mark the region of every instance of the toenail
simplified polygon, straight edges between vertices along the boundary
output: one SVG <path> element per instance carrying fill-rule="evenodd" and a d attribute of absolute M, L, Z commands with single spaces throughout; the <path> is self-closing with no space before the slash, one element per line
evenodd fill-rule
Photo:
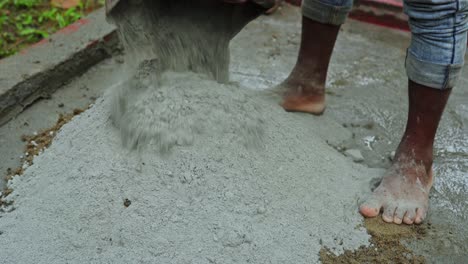
<path fill-rule="evenodd" d="M 410 225 L 414 223 L 414 221 L 409 218 L 405 217 L 403 222 L 406 224 Z"/>
<path fill-rule="evenodd" d="M 393 218 L 385 216 L 384 214 L 382 217 L 382 218 L 384 222 L 391 223 L 393 222 Z"/>

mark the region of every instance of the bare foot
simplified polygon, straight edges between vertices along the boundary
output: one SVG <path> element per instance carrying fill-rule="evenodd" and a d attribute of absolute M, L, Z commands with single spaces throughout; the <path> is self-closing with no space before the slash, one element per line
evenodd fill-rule
<path fill-rule="evenodd" d="M 283 94 L 283 98 L 282 107 L 289 112 L 302 112 L 317 115 L 323 114 L 325 107 L 325 91 L 324 84 L 315 84 L 313 78 L 303 78 L 294 71 L 279 87 Z"/>
<path fill-rule="evenodd" d="M 432 169 L 426 170 L 425 166 L 416 164 L 413 162 L 400 162 L 395 163 L 389 170 L 380 184 L 373 193 L 360 207 L 360 213 L 364 216 L 370 218 L 378 216 L 383 208 L 382 218 L 385 222 L 399 224 L 404 223 L 409 225 L 413 224 L 420 224 L 426 216 L 428 210 L 429 192 L 432 186 L 433 178 L 433 174 Z"/>
<path fill-rule="evenodd" d="M 283 99 L 282 106 L 287 111 L 311 113 L 309 114 L 320 115 L 325 111 L 325 87 L 329 63 L 339 30 L 340 26 L 319 23 L 304 16 L 303 21 L 301 43 L 298 58 L 295 67 L 287 79 L 279 86 L 283 91 Z"/>

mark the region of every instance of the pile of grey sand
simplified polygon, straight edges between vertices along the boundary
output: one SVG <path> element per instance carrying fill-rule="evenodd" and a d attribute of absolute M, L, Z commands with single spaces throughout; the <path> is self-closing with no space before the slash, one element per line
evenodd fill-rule
<path fill-rule="evenodd" d="M 159 77 L 144 75 L 112 88 L 88 110 L 63 127 L 49 149 L 35 159 L 23 176 L 16 177 L 8 183 L 14 191 L 8 198 L 15 203 L 0 214 L 0 259 L 2 263 L 282 263 L 318 263 L 320 248 L 326 247 L 336 254 L 368 244 L 369 238 L 357 209 L 358 200 L 368 193 L 369 183 L 376 173 L 345 157 L 326 143 L 326 136 L 332 137 L 344 129 L 326 117 L 318 118 L 307 115 L 285 113 L 272 97 L 231 84 L 220 84 L 198 74 L 169 72 Z"/>

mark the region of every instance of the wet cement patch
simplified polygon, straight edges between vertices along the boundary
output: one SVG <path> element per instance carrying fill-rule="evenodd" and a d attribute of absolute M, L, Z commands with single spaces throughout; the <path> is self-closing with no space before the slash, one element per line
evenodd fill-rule
<path fill-rule="evenodd" d="M 331 142 L 336 149 L 359 149 L 365 159 L 363 163 L 372 168 L 387 169 L 404 129 L 406 120 L 407 98 L 407 79 L 404 67 L 405 51 L 411 38 L 407 32 L 394 31 L 349 20 L 341 30 L 331 63 L 327 84 L 327 110 L 323 117 L 330 117 L 342 124 L 352 135 L 350 141 Z M 467 160 L 468 110 L 466 103 L 468 96 L 468 67 L 464 67 L 459 86 L 452 93 L 437 136 L 435 163 L 435 185 L 430 196 L 430 209 L 427 221 L 432 223 L 433 227 L 426 238 L 412 241 L 408 240 L 404 243 L 417 254 L 425 256 L 427 263 L 459 263 L 461 259 L 465 258 L 468 251 L 468 222 Z M 298 10 L 285 8 L 274 16 L 263 19 L 260 26 L 249 27 L 249 32 L 242 33 L 237 39 L 238 43 L 251 42 L 249 50 L 233 44 L 233 79 L 252 89 L 266 89 L 274 86 L 286 78 L 296 61 L 300 40 L 300 15 Z M 372 183 L 367 188 L 372 189 L 376 184 Z"/>

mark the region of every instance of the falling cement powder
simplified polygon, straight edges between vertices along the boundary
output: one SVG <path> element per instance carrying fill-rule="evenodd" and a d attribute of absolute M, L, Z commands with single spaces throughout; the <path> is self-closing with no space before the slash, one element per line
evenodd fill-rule
<path fill-rule="evenodd" d="M 114 123 L 120 128 L 124 146 L 131 148 L 153 147 L 164 153 L 170 151 L 174 145 L 180 146 L 193 144 L 195 136 L 202 133 L 212 136 L 223 134 L 230 134 L 247 146 L 253 146 L 259 144 L 262 139 L 264 121 L 258 113 L 259 106 L 249 99 L 253 93 L 243 89 L 222 86 L 213 86 L 211 81 L 201 78 L 193 73 L 166 73 L 159 80 L 150 62 L 146 61 L 136 76 L 118 86 L 112 91 L 113 99 L 111 107 Z M 199 89 L 200 85 L 206 89 Z"/>
<path fill-rule="evenodd" d="M 285 113 L 272 99 L 234 85 L 223 85 L 204 79 L 201 75 L 168 73 L 161 77 L 179 89 L 161 87 L 157 90 L 147 90 L 148 96 L 138 95 L 134 102 L 141 100 L 156 106 L 164 98 L 162 104 L 174 106 L 181 114 L 164 121 L 165 114 L 157 115 L 153 121 L 162 121 L 161 131 L 172 125 L 177 131 L 194 130 L 188 144 L 174 144 L 170 153 L 161 156 L 159 149 L 145 148 L 139 153 L 122 148 L 119 133 L 109 117 L 113 97 L 108 93 L 90 109 L 63 127 L 51 147 L 34 160 L 34 164 L 26 170 L 23 176 L 14 178 L 9 185 L 15 190 L 9 197 L 15 203 L 0 214 L 0 258 L 3 263 L 273 263 L 318 263 L 318 251 L 324 246 L 336 253 L 368 244 L 368 235 L 361 225 L 362 219 L 357 211 L 357 199 L 367 192 L 369 181 L 376 173 L 354 163 L 328 145 L 325 140 L 324 131 L 332 137 L 339 135 L 345 129 L 325 118 L 315 119 L 307 115 Z M 261 132 L 263 140 L 253 147 L 247 146 L 242 139 Z M 184 123 L 189 118 L 197 121 Z"/>
<path fill-rule="evenodd" d="M 114 90 L 111 106 L 111 116 L 114 123 L 120 130 L 124 146 L 134 149 L 153 147 L 163 153 L 171 150 L 173 146 L 192 145 L 196 134 L 204 133 L 215 134 L 226 132 L 237 135 L 238 140 L 249 146 L 258 144 L 261 139 L 263 121 L 256 112 L 256 106 L 245 92 L 226 89 L 218 89 L 200 78 L 194 78 L 195 85 L 202 85 L 212 90 L 202 92 L 180 75 L 182 79 L 160 76 L 168 71 L 188 73 L 193 72 L 206 75 L 221 83 L 229 83 L 229 42 L 248 22 L 261 13 L 263 9 L 251 3 L 244 5 L 227 4 L 220 1 L 150 0 L 130 1 L 119 1 L 108 15 L 109 20 L 116 24 L 120 38 L 125 50 L 128 80 Z M 243 114 L 234 113 L 232 108 L 240 109 Z"/>

